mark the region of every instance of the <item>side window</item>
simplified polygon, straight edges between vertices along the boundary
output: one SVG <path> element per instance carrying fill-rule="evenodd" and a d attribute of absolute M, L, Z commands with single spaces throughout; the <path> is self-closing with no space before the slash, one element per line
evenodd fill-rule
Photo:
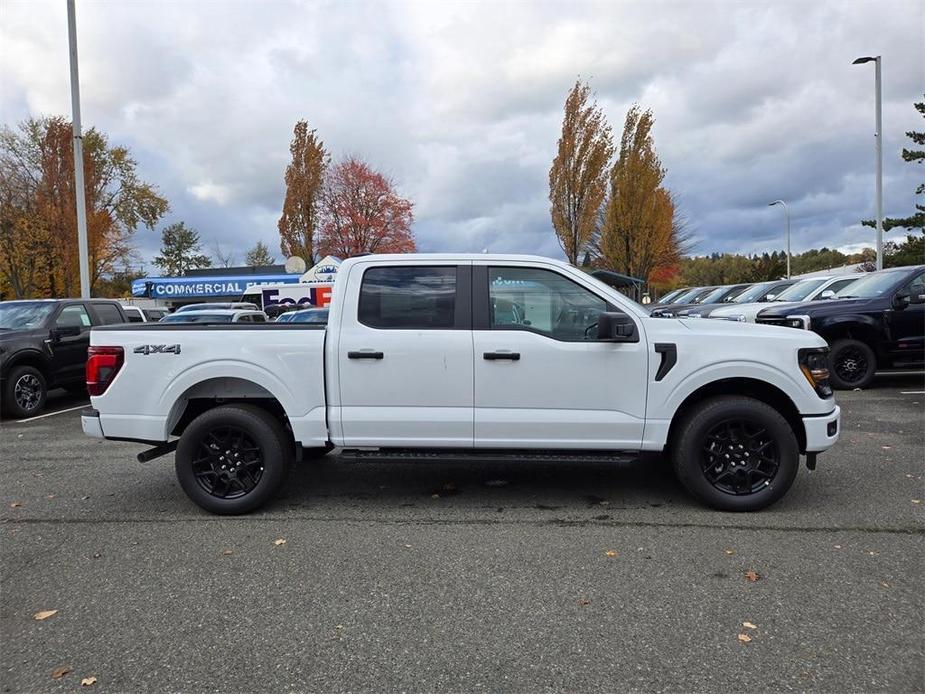
<path fill-rule="evenodd" d="M 127 319 L 128 323 L 140 323 L 144 322 L 143 318 L 139 310 L 128 309 L 124 309 Z"/>
<path fill-rule="evenodd" d="M 453 329 L 455 325 L 456 280 L 457 270 L 455 266 L 428 267 L 400 266 L 370 268 L 364 274 L 359 295 L 358 316 L 360 323 L 373 328 L 390 329 Z"/>
<path fill-rule="evenodd" d="M 566 341 L 584 340 L 586 330 L 597 322 L 599 314 L 607 310 L 607 302 L 585 288 L 553 271 L 532 268 L 490 267 L 488 271 L 490 311 L 489 322 L 491 329 L 512 330 L 522 329 L 540 333 L 555 339 Z"/>
<path fill-rule="evenodd" d="M 83 304 L 75 304 L 64 307 L 56 320 L 56 327 L 72 327 L 89 328 L 91 324 L 90 316 Z"/>
<path fill-rule="evenodd" d="M 117 308 L 111 304 L 101 304 L 93 304 L 93 309 L 99 320 L 99 323 L 103 325 L 124 323 L 125 321 Z"/>
<path fill-rule="evenodd" d="M 251 317 L 250 315 L 242 315 L 238 318 L 237 322 L 245 323 L 249 323 L 252 322 Z"/>
<path fill-rule="evenodd" d="M 908 293 L 913 300 L 922 295 L 925 294 L 925 273 L 920 274 L 903 287 L 902 292 Z"/>

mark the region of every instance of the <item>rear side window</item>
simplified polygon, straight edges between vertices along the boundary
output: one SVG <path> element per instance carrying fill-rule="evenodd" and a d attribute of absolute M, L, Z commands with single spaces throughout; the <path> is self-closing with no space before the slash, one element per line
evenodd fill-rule
<path fill-rule="evenodd" d="M 401 266 L 371 268 L 365 272 L 361 287 L 358 308 L 359 322 L 370 327 L 385 329 L 451 329 L 455 327 L 456 266 L 434 267 Z"/>
<path fill-rule="evenodd" d="M 93 304 L 93 309 L 102 325 L 124 323 L 125 321 L 120 312 L 113 304 Z"/>
<path fill-rule="evenodd" d="M 56 327 L 70 327 L 89 328 L 91 325 L 91 320 L 85 308 L 81 303 L 64 307 L 56 320 Z"/>
<path fill-rule="evenodd" d="M 133 323 L 139 323 L 144 322 L 143 318 L 141 314 L 140 310 L 134 309 L 124 309 L 128 322 Z"/>

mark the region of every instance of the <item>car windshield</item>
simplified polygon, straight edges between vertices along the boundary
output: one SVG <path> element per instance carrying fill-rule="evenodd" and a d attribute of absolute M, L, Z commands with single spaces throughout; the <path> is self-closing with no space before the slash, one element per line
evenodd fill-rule
<path fill-rule="evenodd" d="M 810 294 L 828 281 L 827 279 L 819 279 L 817 280 L 809 280 L 801 281 L 789 287 L 776 296 L 772 301 L 795 302 L 804 301 Z"/>
<path fill-rule="evenodd" d="M 54 309 L 55 304 L 44 302 L 18 302 L 0 302 L 0 329 L 29 329 L 39 327 Z"/>
<path fill-rule="evenodd" d="M 176 313 L 163 318 L 161 322 L 184 323 L 232 323 L 232 314 L 218 314 L 188 311 L 184 313 Z"/>
<path fill-rule="evenodd" d="M 681 295 L 688 290 L 684 289 L 678 289 L 671 292 L 662 297 L 654 303 L 657 305 L 662 305 L 667 304 L 673 302 L 675 298 Z"/>
<path fill-rule="evenodd" d="M 736 297 L 733 303 L 749 303 L 754 302 L 761 298 L 771 285 L 770 283 L 760 283 L 750 287 Z"/>
<path fill-rule="evenodd" d="M 697 303 L 708 304 L 716 303 L 720 302 L 725 294 L 730 291 L 730 287 L 724 286 L 714 290 L 698 301 Z"/>
<path fill-rule="evenodd" d="M 328 309 L 317 309 L 319 310 L 300 311 L 291 313 L 288 318 L 287 322 L 299 323 L 322 324 L 326 324 L 328 317 Z"/>
<path fill-rule="evenodd" d="M 897 281 L 904 277 L 904 273 L 895 271 L 893 272 L 879 272 L 873 273 L 845 287 L 835 294 L 837 298 L 874 298 L 881 295 L 895 285 Z"/>
<path fill-rule="evenodd" d="M 689 290 L 675 298 L 672 302 L 674 304 L 685 304 L 691 302 L 693 298 L 706 291 L 708 291 L 701 287 Z"/>

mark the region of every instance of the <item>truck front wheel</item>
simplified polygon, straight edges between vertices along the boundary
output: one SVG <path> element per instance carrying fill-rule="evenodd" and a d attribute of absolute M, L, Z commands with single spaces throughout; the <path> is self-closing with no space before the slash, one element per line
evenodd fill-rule
<path fill-rule="evenodd" d="M 721 396 L 698 403 L 693 410 L 686 414 L 673 438 L 671 454 L 676 475 L 688 491 L 700 501 L 716 509 L 727 511 L 757 511 L 779 500 L 791 487 L 799 468 L 799 448 L 795 435 L 787 421 L 779 412 L 765 403 L 751 398 L 738 396 Z"/>
<path fill-rule="evenodd" d="M 182 434 L 176 451 L 175 464 L 178 481 L 185 492 L 197 505 L 213 513 L 225 515 L 247 513 L 258 508 L 274 497 L 282 485 L 293 458 L 290 438 L 281 423 L 266 411 L 254 406 L 237 404 L 217 407 L 201 414 L 189 424 Z"/>
<path fill-rule="evenodd" d="M 844 390 L 856 388 L 866 388 L 873 381 L 877 366 L 877 360 L 874 351 L 866 344 L 858 340 L 845 338 L 836 341 L 832 344 L 829 357 L 830 363 L 829 369 L 831 384 L 837 389 Z"/>

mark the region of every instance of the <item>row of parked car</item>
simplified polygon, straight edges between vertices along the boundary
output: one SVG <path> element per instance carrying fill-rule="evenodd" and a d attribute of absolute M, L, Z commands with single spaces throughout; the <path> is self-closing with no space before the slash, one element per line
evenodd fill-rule
<path fill-rule="evenodd" d="M 0 403 L 4 414 L 15 417 L 35 416 L 43 409 L 49 389 L 60 388 L 81 393 L 86 393 L 85 370 L 90 329 L 96 326 L 130 323 L 268 323 L 271 319 L 254 304 L 237 302 L 229 303 L 192 304 L 181 307 L 171 314 L 165 308 L 150 308 L 127 305 L 108 299 L 62 299 L 58 300 L 29 300 L 0 302 Z M 327 309 L 306 309 L 278 312 L 277 322 L 327 323 Z"/>
<path fill-rule="evenodd" d="M 869 273 L 720 286 L 686 288 L 673 291 L 651 306 L 651 315 L 664 317 L 721 319 L 811 330 L 824 337 L 830 346 L 829 368 L 832 385 L 840 389 L 863 388 L 869 385 L 878 369 L 897 367 L 919 367 L 925 360 L 925 266 L 912 266 Z"/>

